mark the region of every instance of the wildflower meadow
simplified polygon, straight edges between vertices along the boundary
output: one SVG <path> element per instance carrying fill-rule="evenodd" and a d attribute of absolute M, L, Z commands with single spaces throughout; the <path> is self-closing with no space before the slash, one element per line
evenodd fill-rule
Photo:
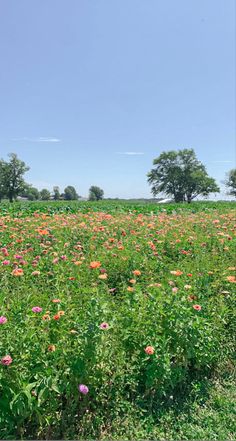
<path fill-rule="evenodd" d="M 66 205 L 62 203 L 17 204 L 1 206 L 0 221 L 1 242 L 0 251 L 0 439 L 116 439 L 132 438 L 133 434 L 126 430 L 127 416 L 135 411 L 138 421 L 145 421 L 146 432 L 140 432 L 141 438 L 156 435 L 165 440 L 168 433 L 168 419 L 161 425 L 162 412 L 172 412 L 172 422 L 175 409 L 192 391 L 191 385 L 207 384 L 212 378 L 219 379 L 222 371 L 227 372 L 226 376 L 233 375 L 236 323 L 235 312 L 236 263 L 235 258 L 235 203 L 215 204 L 197 203 L 190 208 L 174 204 L 169 206 L 118 204 L 100 203 Z M 224 435 L 226 439 L 233 439 L 234 427 L 231 417 Z M 169 439 L 185 439 L 182 432 L 176 431 Z M 159 427 L 158 432 L 153 432 L 153 426 Z"/>

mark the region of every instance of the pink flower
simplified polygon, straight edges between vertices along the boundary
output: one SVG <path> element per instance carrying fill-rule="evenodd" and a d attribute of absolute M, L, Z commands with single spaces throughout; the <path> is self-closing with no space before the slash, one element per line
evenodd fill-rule
<path fill-rule="evenodd" d="M 86 385 L 80 384 L 79 386 L 79 390 L 82 394 L 86 395 L 89 391 L 89 389 Z"/>
<path fill-rule="evenodd" d="M 9 260 L 5 260 L 1 263 L 4 265 L 9 265 L 10 263 L 10 261 Z"/>
<path fill-rule="evenodd" d="M 67 256 L 66 255 L 62 255 L 61 258 L 62 260 L 66 260 L 67 258 Z"/>
<path fill-rule="evenodd" d="M 147 346 L 145 349 L 146 354 L 151 355 L 153 355 L 155 351 L 154 347 L 152 346 Z"/>
<path fill-rule="evenodd" d="M 192 306 L 194 307 L 193 308 L 198 311 L 201 311 L 202 307 L 200 305 L 196 304 Z"/>
<path fill-rule="evenodd" d="M 177 289 L 179 288 L 175 287 L 173 289 L 172 287 L 172 292 L 175 293 L 179 290 Z"/>
<path fill-rule="evenodd" d="M 53 299 L 52 302 L 55 303 L 60 303 L 62 301 L 59 299 Z"/>
<path fill-rule="evenodd" d="M 0 324 L 3 324 L 7 322 L 7 318 L 4 316 L 0 316 Z"/>
<path fill-rule="evenodd" d="M 108 329 L 109 328 L 109 324 L 105 322 L 104 322 L 100 324 L 100 328 L 103 329 Z"/>
<path fill-rule="evenodd" d="M 5 355 L 7 356 L 2 357 L 1 362 L 1 364 L 7 366 L 11 364 L 12 363 L 12 359 L 10 355 Z"/>
<path fill-rule="evenodd" d="M 58 258 L 54 258 L 53 260 L 53 264 L 54 264 L 58 263 L 59 259 Z"/>
<path fill-rule="evenodd" d="M 38 306 L 36 306 L 32 308 L 32 311 L 36 313 L 38 313 L 42 311 L 42 308 Z"/>

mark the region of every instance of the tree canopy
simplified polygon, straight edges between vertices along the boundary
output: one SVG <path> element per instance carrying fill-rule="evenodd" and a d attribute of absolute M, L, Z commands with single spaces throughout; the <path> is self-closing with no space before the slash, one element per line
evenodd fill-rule
<path fill-rule="evenodd" d="M 78 199 L 78 195 L 74 187 L 72 186 L 67 186 L 64 190 L 64 198 L 67 200 L 76 200 Z"/>
<path fill-rule="evenodd" d="M 95 187 L 94 185 L 90 187 L 89 192 L 89 200 L 95 200 L 95 201 L 103 199 L 104 193 L 104 192 L 100 187 L 96 186 Z"/>
<path fill-rule="evenodd" d="M 227 179 L 225 183 L 225 184 L 229 189 L 228 194 L 236 197 L 236 168 L 230 170 L 227 175 Z"/>
<path fill-rule="evenodd" d="M 9 156 L 10 160 L 7 162 L 3 160 L 0 161 L 0 192 L 1 196 L 7 196 L 12 203 L 22 191 L 24 191 L 27 185 L 23 177 L 25 173 L 30 169 L 25 163 L 25 162 L 19 159 L 16 154 L 12 153 Z"/>
<path fill-rule="evenodd" d="M 182 149 L 184 150 L 162 152 L 160 156 L 153 161 L 154 168 L 148 173 L 148 181 L 152 186 L 151 190 L 154 196 L 156 196 L 163 193 L 174 198 L 175 202 L 182 202 L 186 201 L 189 203 L 195 198 L 200 195 L 206 196 L 212 192 L 219 192 L 220 190 L 213 178 L 209 177 L 204 165 L 196 158 L 196 155 L 193 149 Z"/>

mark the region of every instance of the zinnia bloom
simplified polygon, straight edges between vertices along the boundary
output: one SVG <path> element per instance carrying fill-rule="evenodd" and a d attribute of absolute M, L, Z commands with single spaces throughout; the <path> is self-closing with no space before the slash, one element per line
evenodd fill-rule
<path fill-rule="evenodd" d="M 13 360 L 12 359 L 10 355 L 5 355 L 7 356 L 2 357 L 1 362 L 1 364 L 7 366 L 11 364 Z"/>
<path fill-rule="evenodd" d="M 106 322 L 104 322 L 100 324 L 100 328 L 103 329 L 108 329 L 109 328 L 109 324 Z"/>
<path fill-rule="evenodd" d="M 3 324 L 7 322 L 7 318 L 4 316 L 0 316 L 0 324 Z"/>
<path fill-rule="evenodd" d="M 12 273 L 13 276 L 22 276 L 24 274 L 23 269 L 19 268 L 17 268 L 13 270 Z"/>
<path fill-rule="evenodd" d="M 228 276 L 227 278 L 227 282 L 228 281 L 231 283 L 236 283 L 236 279 L 235 276 Z"/>
<path fill-rule="evenodd" d="M 50 320 L 50 316 L 47 312 L 47 314 L 43 315 L 42 319 L 45 321 L 48 320 Z"/>
<path fill-rule="evenodd" d="M 89 391 L 89 389 L 86 385 L 82 384 L 79 385 L 79 390 L 82 394 L 86 395 Z"/>
<path fill-rule="evenodd" d="M 90 268 L 93 269 L 99 268 L 101 266 L 101 262 L 99 261 L 92 261 L 90 264 Z"/>
<path fill-rule="evenodd" d="M 57 315 L 54 315 L 53 319 L 55 320 L 59 320 L 60 319 L 60 315 L 56 314 Z"/>
<path fill-rule="evenodd" d="M 57 349 L 56 348 L 55 345 L 52 344 L 48 346 L 48 351 L 53 352 Z"/>
<path fill-rule="evenodd" d="M 183 272 L 179 270 L 175 270 L 177 271 L 170 271 L 171 274 L 177 276 L 179 276 L 183 274 Z"/>
<path fill-rule="evenodd" d="M 154 354 L 155 350 L 153 346 L 147 346 L 145 349 L 146 354 L 150 355 Z"/>
<path fill-rule="evenodd" d="M 37 276 L 40 275 L 40 271 L 34 271 L 30 274 L 33 276 Z"/>
<path fill-rule="evenodd" d="M 36 306 L 32 308 L 32 311 L 36 313 L 38 313 L 42 312 L 42 308 L 38 306 Z"/>
<path fill-rule="evenodd" d="M 193 308 L 198 311 L 201 311 L 202 307 L 200 305 L 196 304 L 192 306 L 194 307 Z"/>
<path fill-rule="evenodd" d="M 107 278 L 107 274 L 100 274 L 98 277 L 99 279 L 106 280 Z"/>
<path fill-rule="evenodd" d="M 5 260 L 1 263 L 4 265 L 9 265 L 10 263 L 10 261 L 9 260 Z"/>
<path fill-rule="evenodd" d="M 59 303 L 62 301 L 59 299 L 52 299 L 52 302 L 55 303 Z"/>
<path fill-rule="evenodd" d="M 134 270 L 133 273 L 135 276 L 140 276 L 141 275 L 141 271 L 137 270 Z"/>

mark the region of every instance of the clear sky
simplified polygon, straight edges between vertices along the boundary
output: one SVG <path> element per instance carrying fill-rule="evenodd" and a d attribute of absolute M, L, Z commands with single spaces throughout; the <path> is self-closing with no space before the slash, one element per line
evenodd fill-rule
<path fill-rule="evenodd" d="M 31 167 L 25 179 L 39 188 L 59 186 L 62 192 L 66 185 L 74 185 L 81 196 L 87 196 L 90 185 L 97 185 L 103 188 L 106 197 L 151 197 L 150 189 L 147 183 L 146 174 L 152 167 L 152 160 L 165 150 L 184 148 L 194 148 L 198 157 L 206 166 L 209 173 L 219 183 L 224 180 L 226 171 L 235 166 L 235 0 L 0 0 L 0 157 L 6 159 L 8 153 L 14 152 Z"/>

